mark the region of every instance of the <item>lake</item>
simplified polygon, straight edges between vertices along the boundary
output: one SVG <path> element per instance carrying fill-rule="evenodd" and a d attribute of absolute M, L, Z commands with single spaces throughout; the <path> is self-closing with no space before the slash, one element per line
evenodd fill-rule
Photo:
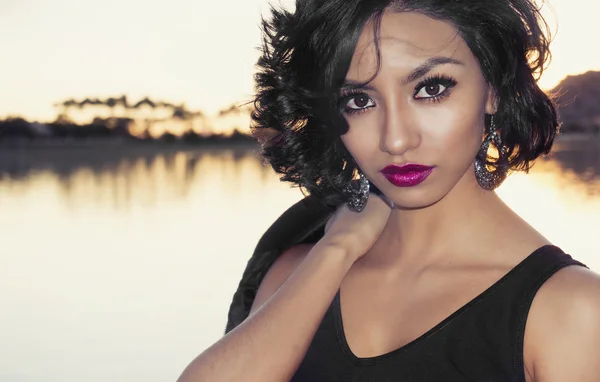
<path fill-rule="evenodd" d="M 259 237 L 286 208 L 303 197 L 299 190 L 281 182 L 271 169 L 263 166 L 250 145 L 231 148 L 124 148 L 87 145 L 77 148 L 0 149 L 0 372 L 1 382 L 95 382 L 174 381 L 193 358 L 222 335 L 231 297 Z M 510 206 L 556 244 L 595 270 L 600 272 L 600 139 L 562 138 L 553 156 L 538 162 L 530 174 L 513 174 L 497 192 Z"/>

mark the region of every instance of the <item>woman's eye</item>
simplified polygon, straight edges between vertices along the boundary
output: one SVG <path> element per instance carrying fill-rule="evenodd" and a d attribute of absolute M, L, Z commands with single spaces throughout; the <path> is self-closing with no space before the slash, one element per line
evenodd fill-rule
<path fill-rule="evenodd" d="M 368 95 L 364 94 L 359 94 L 351 97 L 346 105 L 347 109 L 358 110 L 363 109 L 375 106 L 374 103 Z"/>
<path fill-rule="evenodd" d="M 448 89 L 446 86 L 439 84 L 434 84 L 432 85 L 427 85 L 420 88 L 418 92 L 415 94 L 415 98 L 434 98 L 441 95 Z"/>

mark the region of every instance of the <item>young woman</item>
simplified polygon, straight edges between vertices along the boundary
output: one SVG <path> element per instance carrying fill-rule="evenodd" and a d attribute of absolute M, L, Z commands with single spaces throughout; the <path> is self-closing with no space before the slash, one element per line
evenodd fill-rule
<path fill-rule="evenodd" d="M 548 40 L 538 8 L 529 0 L 297 0 L 295 12 L 275 11 L 264 25 L 265 46 L 259 64 L 254 130 L 264 143 L 264 156 L 284 178 L 308 190 L 312 199 L 333 207 L 345 202 L 334 214 L 296 205 L 265 235 L 250 263 L 232 305 L 227 334 L 190 364 L 179 381 L 533 381 L 537 382 L 600 381 L 600 278 L 556 247 L 508 208 L 493 191 L 511 170 L 528 170 L 537 157 L 550 151 L 558 125 L 553 104 L 535 82 L 548 60 Z M 369 193 L 369 185 L 377 186 L 381 196 Z"/>

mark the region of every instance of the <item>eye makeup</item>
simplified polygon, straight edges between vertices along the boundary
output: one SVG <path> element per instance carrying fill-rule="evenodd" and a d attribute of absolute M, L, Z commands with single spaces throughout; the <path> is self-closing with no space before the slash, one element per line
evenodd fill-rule
<path fill-rule="evenodd" d="M 413 94 L 413 98 L 418 101 L 439 102 L 450 95 L 450 90 L 458 83 L 453 77 L 441 74 L 437 74 L 428 77 L 419 82 L 414 88 Z M 348 88 L 342 90 L 339 97 L 339 107 L 344 114 L 349 116 L 363 113 L 376 106 L 374 100 L 362 88 Z"/>
<path fill-rule="evenodd" d="M 438 74 L 426 78 L 420 82 L 415 87 L 415 91 L 412 97 L 418 100 L 425 100 L 434 102 L 438 102 L 450 95 L 450 91 L 457 83 L 454 77 Z M 424 89 L 424 95 L 421 94 Z"/>

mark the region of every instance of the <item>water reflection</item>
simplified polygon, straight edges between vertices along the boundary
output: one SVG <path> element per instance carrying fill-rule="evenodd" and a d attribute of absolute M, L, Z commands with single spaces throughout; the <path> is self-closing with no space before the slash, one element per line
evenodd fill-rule
<path fill-rule="evenodd" d="M 20 193 L 20 185 L 35 183 L 42 177 L 45 183 L 52 182 L 59 188 L 62 199 L 69 207 L 76 207 L 81 203 L 99 203 L 104 207 L 119 209 L 128 208 L 134 203 L 150 207 L 155 206 L 158 200 L 188 198 L 195 182 L 204 184 L 229 178 L 241 180 L 246 178 L 244 174 L 252 173 L 251 182 L 265 182 L 273 175 L 270 167 L 261 165 L 257 159 L 256 148 L 252 146 L 242 146 L 234 148 L 190 149 L 185 150 L 169 149 L 138 149 L 107 154 L 106 150 L 43 150 L 31 152 L 17 150 L 0 153 L 0 187 Z M 559 177 L 552 178 L 562 186 L 576 186 L 589 195 L 600 195 L 600 139 L 572 139 L 568 138 L 556 144 L 553 154 L 546 158 L 538 160 L 533 172 L 560 173 Z M 230 184 L 223 192 L 238 186 Z"/>
<path fill-rule="evenodd" d="M 201 193 L 211 184 L 218 183 L 223 185 L 222 191 L 225 195 L 234 193 L 240 187 L 232 182 L 266 182 L 272 171 L 257 160 L 257 152 L 253 146 L 243 146 L 235 148 L 190 150 L 168 152 L 134 152 L 118 157 L 107 155 L 96 157 L 90 160 L 83 151 L 73 151 L 69 153 L 36 153 L 26 161 L 17 160 L 5 161 L 0 168 L 0 188 L 6 193 L 23 193 L 23 188 L 41 182 L 47 187 L 57 188 L 62 203 L 71 209 L 91 203 L 99 207 L 119 210 L 128 209 L 134 204 L 150 207 L 169 200 L 186 200 L 192 191 Z M 204 184 L 196 190 L 193 185 Z M 230 184 L 222 184 L 228 178 Z M 50 158 L 55 154 L 59 158 Z"/>
<path fill-rule="evenodd" d="M 544 161 L 549 162 L 557 165 L 561 171 L 560 181 L 562 185 L 574 184 L 583 185 L 583 190 L 590 195 L 600 195 L 600 138 L 594 138 L 590 139 L 583 139 L 564 141 L 557 144 L 553 153 L 550 158 Z"/>
<path fill-rule="evenodd" d="M 41 382 L 52 380 L 66 382 L 143 381 L 147 382 L 173 380 L 192 358 L 222 335 L 229 303 L 247 261 L 258 238 L 283 210 L 302 197 L 298 190 L 280 182 L 277 175 L 260 163 L 252 146 L 232 149 L 88 149 L 74 150 L 0 151 L 0 284 L 0 381 Z M 497 192 L 513 209 L 549 239 L 591 267 L 600 272 L 600 245 L 596 239 L 600 218 L 599 144 L 570 142 L 557 146 L 557 154 L 538 163 L 529 175 L 515 173 Z"/>
<path fill-rule="evenodd" d="M 114 153 L 55 152 L 17 153 L 2 161 L 5 175 L 0 182 L 0 306 L 2 310 L 0 317 L 0 380 L 42 382 L 53 380 L 66 382 L 85 381 L 157 381 L 174 380 L 191 358 L 221 335 L 225 324 L 225 313 L 244 266 L 259 236 L 282 211 L 301 197 L 297 191 L 291 190 L 258 161 L 253 148 Z"/>

